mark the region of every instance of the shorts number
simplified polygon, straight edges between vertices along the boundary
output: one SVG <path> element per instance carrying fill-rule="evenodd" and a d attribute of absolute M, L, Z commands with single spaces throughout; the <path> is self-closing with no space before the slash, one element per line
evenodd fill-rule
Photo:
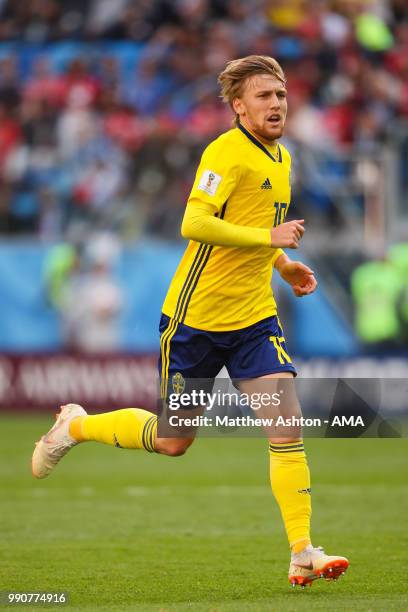
<path fill-rule="evenodd" d="M 292 363 L 292 361 L 285 349 L 281 344 L 285 342 L 285 338 L 283 337 L 269 336 L 269 340 L 273 343 L 276 350 L 279 362 L 283 365 L 288 363 Z"/>

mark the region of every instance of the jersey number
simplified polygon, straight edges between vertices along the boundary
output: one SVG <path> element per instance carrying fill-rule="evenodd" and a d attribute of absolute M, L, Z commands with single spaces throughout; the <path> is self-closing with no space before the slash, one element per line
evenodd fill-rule
<path fill-rule="evenodd" d="M 286 214 L 288 205 L 286 204 L 288 203 L 282 203 L 276 202 L 274 203 L 275 211 L 275 216 L 273 226 L 275 227 L 282 223 L 284 221 Z"/>

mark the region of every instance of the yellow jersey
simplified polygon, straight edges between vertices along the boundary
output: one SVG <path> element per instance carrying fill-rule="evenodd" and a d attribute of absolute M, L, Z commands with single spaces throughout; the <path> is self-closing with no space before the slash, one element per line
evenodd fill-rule
<path fill-rule="evenodd" d="M 170 285 L 163 307 L 163 313 L 179 322 L 195 328 L 213 332 L 239 330 L 276 314 L 276 305 L 271 285 L 274 262 L 283 251 L 268 246 L 246 247 L 230 247 L 210 245 L 190 240 Z M 274 147 L 265 145 L 256 139 L 252 133 L 241 125 L 225 133 L 209 144 L 202 155 L 188 204 L 210 203 L 216 208 L 215 215 L 233 224 L 256 228 L 270 229 L 284 221 L 290 202 L 290 173 L 291 159 L 288 151 L 279 143 Z"/>

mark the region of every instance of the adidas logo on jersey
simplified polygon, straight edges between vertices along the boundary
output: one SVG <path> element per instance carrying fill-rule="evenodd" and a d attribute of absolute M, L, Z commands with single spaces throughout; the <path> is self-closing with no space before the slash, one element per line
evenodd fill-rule
<path fill-rule="evenodd" d="M 261 189 L 272 189 L 272 185 L 271 184 L 269 178 L 266 178 L 262 185 L 261 184 Z"/>

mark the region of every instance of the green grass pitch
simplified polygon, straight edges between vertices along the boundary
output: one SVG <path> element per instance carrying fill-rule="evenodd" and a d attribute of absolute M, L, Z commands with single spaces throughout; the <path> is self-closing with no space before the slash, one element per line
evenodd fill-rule
<path fill-rule="evenodd" d="M 29 462 L 34 442 L 51 424 L 50 416 L 0 416 L 0 590 L 70 592 L 70 603 L 64 609 L 83 610 L 239 611 L 334 610 L 342 611 L 407 610 L 406 545 L 407 498 L 406 477 L 407 439 L 307 440 L 307 451 L 312 474 L 313 500 L 313 532 L 315 545 L 324 545 L 327 552 L 347 555 L 352 563 L 345 577 L 335 584 L 317 580 L 311 589 L 292 589 L 287 581 L 288 549 L 279 514 L 269 487 L 267 445 L 263 439 L 200 438 L 183 458 L 160 457 L 139 451 L 127 451 L 90 443 L 74 449 L 47 480 L 35 481 L 30 475 Z M 62 606 L 47 606 L 48 610 L 62 610 Z"/>

